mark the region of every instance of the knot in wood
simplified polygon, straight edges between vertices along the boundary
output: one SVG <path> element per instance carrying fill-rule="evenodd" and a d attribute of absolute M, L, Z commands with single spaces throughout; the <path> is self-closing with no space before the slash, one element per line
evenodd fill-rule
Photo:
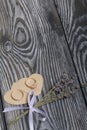
<path fill-rule="evenodd" d="M 12 47 L 12 43 L 10 41 L 6 41 L 4 45 L 4 48 L 6 52 L 7 52 L 11 51 Z"/>

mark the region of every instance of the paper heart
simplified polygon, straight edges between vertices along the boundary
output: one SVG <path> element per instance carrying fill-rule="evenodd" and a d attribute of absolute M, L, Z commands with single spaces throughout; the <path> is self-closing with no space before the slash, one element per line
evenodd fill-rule
<path fill-rule="evenodd" d="M 11 90 L 7 91 L 4 97 L 4 100 L 8 103 L 17 105 L 22 104 L 28 103 L 27 102 L 27 96 L 29 92 L 33 91 L 35 96 L 40 94 L 42 89 L 43 83 L 43 77 L 39 74 L 32 74 L 31 76 L 27 78 L 23 78 L 14 83 L 13 84 L 11 88 Z"/>

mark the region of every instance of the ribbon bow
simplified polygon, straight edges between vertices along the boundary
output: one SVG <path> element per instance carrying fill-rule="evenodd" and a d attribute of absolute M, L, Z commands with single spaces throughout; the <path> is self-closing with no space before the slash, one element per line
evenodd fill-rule
<path fill-rule="evenodd" d="M 35 99 L 35 97 L 33 93 L 34 92 L 30 92 L 28 95 L 28 107 L 21 107 L 19 106 L 15 107 L 11 107 L 5 108 L 3 112 L 8 112 L 16 110 L 25 109 L 29 109 L 29 122 L 30 130 L 34 130 L 33 121 L 33 112 L 36 112 L 42 115 L 43 117 L 44 118 L 39 118 L 39 120 L 44 121 L 46 120 L 46 116 L 44 112 L 41 110 L 37 108 L 35 108 L 33 107 Z M 30 97 L 30 96 L 32 96 L 31 100 Z"/>

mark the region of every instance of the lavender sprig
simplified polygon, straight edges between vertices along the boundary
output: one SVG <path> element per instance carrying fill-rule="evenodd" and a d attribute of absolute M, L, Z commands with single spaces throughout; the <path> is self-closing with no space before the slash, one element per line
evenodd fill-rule
<path fill-rule="evenodd" d="M 63 99 L 70 96 L 72 94 L 76 92 L 76 90 L 80 87 L 78 86 L 72 87 L 69 91 L 68 86 L 71 87 L 68 85 L 72 84 L 73 86 L 73 79 L 70 79 L 68 75 L 69 74 L 64 73 L 63 74 L 60 78 L 59 82 L 55 84 L 55 86 L 51 89 L 49 90 L 47 94 L 45 94 L 45 96 L 33 106 L 36 108 L 38 108 L 49 103 L 51 103 L 57 100 Z M 16 123 L 17 121 L 23 117 L 28 114 L 29 110 L 27 110 L 24 112 L 16 118 L 10 121 L 8 124 L 9 125 Z M 87 85 L 83 84 L 83 88 L 84 87 Z"/>

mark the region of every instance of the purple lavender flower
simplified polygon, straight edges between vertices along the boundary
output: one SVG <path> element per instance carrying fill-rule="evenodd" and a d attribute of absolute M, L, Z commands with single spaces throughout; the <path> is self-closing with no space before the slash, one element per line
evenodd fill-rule
<path fill-rule="evenodd" d="M 61 75 L 59 82 L 55 84 L 55 93 L 57 94 L 61 91 L 63 91 L 61 90 L 65 87 L 69 87 L 67 86 L 73 83 L 73 80 L 69 78 L 68 74 L 64 72 L 63 75 Z"/>

